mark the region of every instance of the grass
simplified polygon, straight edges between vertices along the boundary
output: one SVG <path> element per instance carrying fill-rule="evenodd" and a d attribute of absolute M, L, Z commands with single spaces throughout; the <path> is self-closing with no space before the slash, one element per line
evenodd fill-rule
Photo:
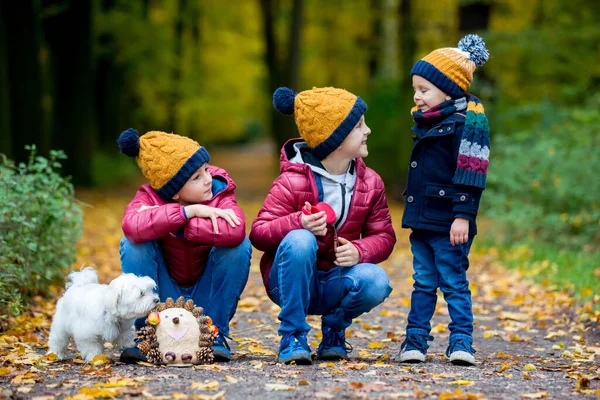
<path fill-rule="evenodd" d="M 510 244 L 503 245 L 489 237 L 479 238 L 479 245 L 483 247 L 494 248 L 498 251 L 498 257 L 506 267 L 516 269 L 525 276 L 543 285 L 549 289 L 564 289 L 571 293 L 579 301 L 583 302 L 591 300 L 594 296 L 600 293 L 600 255 L 593 252 L 564 250 L 530 239 Z"/>

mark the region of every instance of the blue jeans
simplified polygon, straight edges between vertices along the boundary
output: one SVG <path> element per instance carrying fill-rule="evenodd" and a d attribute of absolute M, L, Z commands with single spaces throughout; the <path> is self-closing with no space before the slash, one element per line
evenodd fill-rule
<path fill-rule="evenodd" d="M 281 308 L 278 318 L 281 322 L 279 330 L 280 335 L 293 332 L 306 333 L 311 329 L 306 320 L 307 314 L 322 315 L 322 324 L 338 331 L 345 329 L 351 325 L 353 319 L 369 311 L 384 301 L 392 291 L 387 274 L 382 268 L 374 264 L 363 263 L 350 267 L 336 267 L 327 271 L 318 270 L 316 266 L 317 254 L 317 242 L 315 237 L 310 231 L 302 229 L 289 232 L 279 245 L 269 277 L 268 287 L 269 295 Z"/>
<path fill-rule="evenodd" d="M 229 322 L 234 316 L 240 296 L 246 285 L 249 276 L 250 262 L 252 248 L 248 239 L 235 248 L 212 248 L 204 271 L 193 286 L 185 288 L 179 287 L 169 274 L 160 248 L 156 241 L 150 241 L 140 244 L 135 244 L 123 237 L 120 246 L 120 254 L 123 273 L 132 273 L 138 276 L 150 276 L 157 284 L 156 292 L 163 303 L 169 296 L 175 300 L 182 295 L 186 299 L 192 299 L 196 305 L 204 308 L 204 313 L 212 318 L 214 324 L 219 328 L 219 332 L 228 335 L 229 331 Z M 144 325 L 145 318 L 141 318 L 135 321 L 136 330 Z"/>
<path fill-rule="evenodd" d="M 470 237 L 467 243 L 461 245 L 451 246 L 449 234 L 426 231 L 413 231 L 410 236 L 411 250 L 413 254 L 414 280 L 414 288 L 411 299 L 411 307 L 408 317 L 407 334 L 429 335 L 431 328 L 430 321 L 434 313 L 437 299 L 437 287 L 441 290 L 448 305 L 448 309 L 451 320 L 449 325 L 450 335 L 449 342 L 459 339 L 465 339 L 471 342 L 473 329 L 473 318 L 471 297 L 466 272 L 469 266 L 468 254 L 474 237 Z"/>

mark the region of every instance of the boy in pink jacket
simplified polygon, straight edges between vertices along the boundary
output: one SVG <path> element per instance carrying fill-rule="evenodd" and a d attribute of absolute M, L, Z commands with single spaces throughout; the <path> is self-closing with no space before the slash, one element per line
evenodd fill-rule
<path fill-rule="evenodd" d="M 366 166 L 362 159 L 368 155 L 367 139 L 371 132 L 365 121 L 366 103 L 360 98 L 345 90 L 328 87 L 308 90 L 296 94 L 288 88 L 280 88 L 274 93 L 273 102 L 276 109 L 285 114 L 294 114 L 301 138 L 289 140 L 281 151 L 280 165 L 281 174 L 275 181 L 251 229 L 250 240 L 256 248 L 265 252 L 261 260 L 261 273 L 270 298 L 281 307 L 279 332 L 281 339 L 278 358 L 281 363 L 311 364 L 311 355 L 306 336 L 310 328 L 306 321 L 307 314 L 322 315 L 322 328 L 323 338 L 317 352 L 320 359 L 328 360 L 347 359 L 350 348 L 345 342 L 345 329 L 351 325 L 353 319 L 382 303 L 392 290 L 387 274 L 378 264 L 389 257 L 395 244 L 395 238 L 382 180 L 375 172 Z"/>
<path fill-rule="evenodd" d="M 149 183 L 142 185 L 126 208 L 122 222 L 124 235 L 120 247 L 122 272 L 154 278 L 160 299 L 184 297 L 203 307 L 219 330 L 218 340 L 214 345 L 215 360 L 228 362 L 232 356 L 226 338 L 229 332 L 229 322 L 234 316 L 240 296 L 247 282 L 250 267 L 251 245 L 245 235 L 245 220 L 243 212 L 236 202 L 234 182 L 224 170 L 208 164 L 210 158 L 206 149 L 190 138 L 157 131 L 151 131 L 140 137 L 134 129 L 128 129 L 121 134 L 118 141 L 122 153 L 134 158 Z M 145 357 L 135 347 L 123 351 L 120 361 L 127 362 L 145 361 Z M 136 320 L 136 330 L 143 326 L 144 319 Z"/>

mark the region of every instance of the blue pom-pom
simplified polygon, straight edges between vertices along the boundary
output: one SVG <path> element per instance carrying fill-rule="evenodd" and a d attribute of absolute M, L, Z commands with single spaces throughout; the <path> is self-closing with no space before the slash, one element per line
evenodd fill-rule
<path fill-rule="evenodd" d="M 120 137 L 117 141 L 119 145 L 121 153 L 126 155 L 130 157 L 135 157 L 139 155 L 140 148 L 139 139 L 139 135 L 137 131 L 133 128 L 129 128 L 121 133 Z"/>
<path fill-rule="evenodd" d="M 489 53 L 485 46 L 483 39 L 477 35 L 473 34 L 468 34 L 459 41 L 458 46 L 459 49 L 470 54 L 469 59 L 478 67 L 482 66 L 489 58 Z"/>
<path fill-rule="evenodd" d="M 289 115 L 293 114 L 294 110 L 294 101 L 297 94 L 292 90 L 286 87 L 280 87 L 274 92 L 273 97 L 273 105 L 280 113 L 284 114 Z"/>

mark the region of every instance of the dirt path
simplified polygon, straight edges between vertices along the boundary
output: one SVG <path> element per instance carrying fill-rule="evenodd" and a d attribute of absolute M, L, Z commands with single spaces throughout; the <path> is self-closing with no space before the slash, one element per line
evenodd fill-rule
<path fill-rule="evenodd" d="M 449 399 L 564 398 L 600 396 L 600 340 L 586 321 L 584 310 L 578 309 L 567 294 L 547 291 L 499 265 L 493 252 L 478 250 L 476 241 L 473 248 L 470 276 L 476 323 L 474 335 L 478 364 L 473 367 L 457 367 L 449 364 L 443 354 L 447 344 L 447 308 L 441 295 L 432 326 L 434 338 L 427 362 L 419 365 L 404 365 L 391 361 L 398 351 L 405 327 L 410 301 L 412 266 L 406 231 L 399 229 L 401 209 L 392 207 L 398 243 L 392 257 L 384 265 L 391 278 L 394 291 L 384 304 L 358 319 L 347 332 L 348 340 L 354 348 L 350 361 L 333 363 L 316 362 L 311 366 L 285 366 L 274 362 L 279 340 L 276 332 L 278 308 L 266 297 L 258 270 L 259 252 L 254 251 L 251 276 L 232 325 L 234 361 L 191 368 L 174 368 L 124 365 L 116 362 L 118 354 L 112 352 L 107 363 L 91 367 L 77 359 L 58 363 L 44 357 L 47 333 L 55 302 L 38 301 L 34 314 L 16 321 L 13 331 L 0 334 L 0 398 L 98 398 L 102 397 L 177 398 L 219 398 L 236 399 L 259 398 L 432 398 Z M 92 207 L 86 208 L 84 238 L 80 243 L 77 265 L 90 264 L 97 267 L 105 282 L 119 273 L 118 246 L 122 211 L 132 193 L 121 191 L 116 193 L 82 192 L 77 195 Z M 249 221 L 255 216 L 262 199 L 254 194 L 242 203 Z M 310 346 L 315 350 L 320 340 L 320 319 L 311 316 Z M 214 156 L 218 160 L 239 160 L 235 153 Z M 264 192 L 269 184 L 258 178 L 254 185 Z M 230 170 L 234 178 L 243 171 Z"/>

